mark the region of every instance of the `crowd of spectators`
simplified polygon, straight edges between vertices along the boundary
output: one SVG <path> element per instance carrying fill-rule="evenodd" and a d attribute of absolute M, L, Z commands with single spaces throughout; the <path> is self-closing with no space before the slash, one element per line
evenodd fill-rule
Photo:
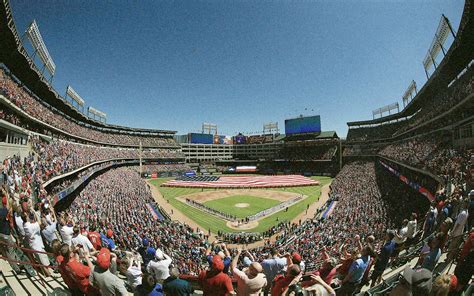
<path fill-rule="evenodd" d="M 343 149 L 343 155 L 344 157 L 349 156 L 360 156 L 377 155 L 379 151 L 381 148 L 380 144 L 369 144 L 359 145 L 355 144 L 357 145 L 344 146 Z"/>
<path fill-rule="evenodd" d="M 422 108 L 412 117 L 408 120 L 406 124 L 400 127 L 393 135 L 397 135 L 410 129 L 416 128 L 421 124 L 427 122 L 432 119 L 447 111 L 461 102 L 474 92 L 474 64 L 471 65 L 464 74 L 448 88 L 444 91 L 439 93 L 425 101 Z"/>
<path fill-rule="evenodd" d="M 110 170 L 91 181 L 74 200 L 68 210 L 56 218 L 46 193 L 36 178 L 21 178 L 22 173 L 28 173 L 29 159 L 9 158 L 3 165 L 7 176 L 5 189 L 11 197 L 13 216 L 23 219 L 26 226 L 16 226 L 17 230 L 24 229 L 27 246 L 39 251 L 51 250 L 57 254 L 59 266 L 63 262 L 74 270 L 89 268 L 90 281 L 83 285 L 75 285 L 67 268 L 60 270 L 65 282 L 85 293 L 90 289 L 97 289 L 107 295 L 123 293 L 127 289 L 136 291 L 142 289 L 146 278 L 148 290 L 155 287 L 166 290 L 165 280 L 174 281 L 177 273 L 196 275 L 204 291 L 213 286 L 209 277 L 229 278 L 230 271 L 238 280 L 238 286 L 246 284 L 245 276 L 262 274 L 266 280 L 268 293 L 278 295 L 300 282 L 302 271 L 316 270 L 304 289 L 325 283 L 329 286 L 336 277 L 340 278 L 338 295 L 346 295 L 357 288 L 373 265 L 374 250 L 385 247 L 392 240 L 399 246 L 411 237 L 408 233 L 409 225 L 413 225 L 411 236 L 416 228 L 416 218 L 433 211 L 428 205 L 426 198 L 414 191 L 407 191 L 406 186 L 389 173 L 372 162 L 355 162 L 346 165 L 331 186 L 331 196 L 329 201 L 334 207 L 331 214 L 324 217 L 317 215 L 312 219 L 295 224 L 283 223 L 275 231 L 281 231 L 276 243 L 267 242 L 265 246 L 249 250 L 243 253 L 230 250 L 227 255 L 225 246 L 211 246 L 212 254 L 206 252 L 210 247 L 204 234 L 181 223 L 167 220 L 158 222 L 151 211 L 145 205 L 154 202 L 149 187 L 133 169 L 121 168 Z M 467 211 L 462 200 L 457 210 L 447 215 L 457 221 L 456 234 L 467 222 Z M 45 232 L 43 241 L 39 244 L 37 236 L 30 237 L 30 223 Z M 423 268 L 433 266 L 437 259 L 430 256 L 424 258 Z M 38 255 L 36 260 L 45 266 L 50 266 L 48 258 Z M 446 208 L 454 208 L 451 200 L 440 196 Z M 126 284 L 115 275 L 118 269 L 128 278 Z M 428 235 L 436 229 L 435 225 L 423 226 Z M 394 238 L 387 241 L 387 230 L 400 240 Z M 457 218 L 465 210 L 466 221 Z M 246 267 L 247 273 L 238 273 L 241 267 Z M 285 250 L 283 257 L 279 254 L 278 249 Z M 409 209 L 415 214 L 409 214 L 402 209 Z M 229 267 L 232 255 L 235 262 Z M 167 269 L 170 265 L 178 270 Z M 231 285 L 225 289 L 233 289 Z"/>
<path fill-rule="evenodd" d="M 134 250 L 141 246 L 143 237 L 147 237 L 151 245 L 158 246 L 166 253 L 175 259 L 176 266 L 185 273 L 198 270 L 200 261 L 199 256 L 201 249 L 204 245 L 203 235 L 195 234 L 190 227 L 179 222 L 165 221 L 158 223 L 145 204 L 154 202 L 149 188 L 136 171 L 126 168 L 118 168 L 106 172 L 90 182 L 75 199 L 67 212 L 72 216 L 83 229 L 100 229 L 104 234 L 108 228 L 112 231 L 115 244 L 119 249 Z"/>
<path fill-rule="evenodd" d="M 291 160 L 331 160 L 335 155 L 337 148 L 337 143 L 332 143 L 334 144 L 322 145 L 285 145 L 280 152 L 280 158 Z"/>
<path fill-rule="evenodd" d="M 426 164 L 427 159 L 434 153 L 443 142 L 441 142 L 436 138 L 431 135 L 423 137 L 418 137 L 397 142 L 395 142 L 386 146 L 381 150 L 379 154 L 414 166 L 418 166 Z"/>
<path fill-rule="evenodd" d="M 151 136 L 136 135 L 131 133 L 120 133 L 111 131 L 109 132 L 101 131 L 91 126 L 86 126 L 83 122 L 78 122 L 62 113 L 53 107 L 47 105 L 30 92 L 23 86 L 15 81 L 6 70 L 0 68 L 0 94 L 5 96 L 9 100 L 16 106 L 31 116 L 58 129 L 62 130 L 67 133 L 90 140 L 109 144 L 132 145 L 138 146 L 140 143 L 144 146 L 177 146 L 176 142 L 170 137 L 161 136 L 156 134 Z"/>
<path fill-rule="evenodd" d="M 139 159 L 140 153 L 139 149 L 127 148 L 115 148 L 81 144 L 62 140 L 57 140 L 47 141 L 37 136 L 32 136 L 30 139 L 31 146 L 36 153 L 40 161 L 40 165 L 42 169 L 42 174 L 48 177 L 59 175 L 73 170 L 95 162 L 111 159 Z M 149 149 L 142 151 L 142 158 L 173 158 L 180 157 L 182 153 L 178 150 L 162 149 Z"/>
<path fill-rule="evenodd" d="M 387 145 L 380 151 L 380 155 L 385 156 L 391 159 L 399 161 L 403 163 L 429 171 L 441 177 L 447 182 L 448 181 L 454 185 L 466 182 L 470 184 L 474 183 L 472 171 L 474 168 L 473 163 L 474 149 L 452 147 L 449 143 L 449 139 L 444 133 L 435 133 L 404 140 Z"/>
<path fill-rule="evenodd" d="M 391 138 L 392 135 L 401 127 L 407 123 L 404 120 L 399 122 L 386 123 L 375 126 L 367 127 L 360 127 L 356 128 L 352 127 L 348 130 L 347 138 L 345 139 L 349 142 L 353 142 L 366 141 L 381 139 Z"/>
<path fill-rule="evenodd" d="M 93 174 L 101 171 L 107 168 L 114 167 L 112 166 L 122 165 L 128 161 L 126 160 L 115 160 L 103 162 L 99 164 L 94 165 L 82 170 L 76 174 L 72 174 L 66 177 L 55 180 L 48 184 L 46 188 L 48 193 L 53 196 L 61 191 L 66 190 L 72 190 L 70 187 L 76 188 L 82 185 L 85 181 L 87 179 L 91 178 Z M 135 166 L 131 168 L 136 168 Z M 138 169 L 135 170 L 138 171 Z"/>
<path fill-rule="evenodd" d="M 407 193 L 403 188 L 384 188 L 381 192 L 381 183 L 389 184 L 394 183 L 390 175 L 376 174 L 376 165 L 372 162 L 355 163 L 347 164 L 334 180 L 331 186 L 331 194 L 329 202 L 337 201 L 331 214 L 327 218 L 307 220 L 300 225 L 295 226 L 284 234 L 285 240 L 279 244 L 284 245 L 291 244 L 302 256 L 305 261 L 313 262 L 318 260 L 323 248 L 335 256 L 340 253 L 342 246 L 353 243 L 354 233 L 363 238 L 372 236 L 376 238 L 375 247 L 381 242 L 387 229 L 394 229 L 401 223 L 404 213 L 399 210 L 405 201 L 410 203 L 408 208 L 422 214 L 428 205 L 425 198 L 414 192 Z M 403 196 L 394 200 L 392 196 Z"/>
<path fill-rule="evenodd" d="M 421 108 L 411 117 L 398 122 L 384 124 L 376 126 L 369 127 L 349 128 L 347 136 L 347 140 L 352 142 L 384 139 L 399 135 L 409 130 L 415 129 L 448 111 L 461 102 L 474 92 L 474 64 L 471 64 L 464 73 L 444 91 L 440 92 L 424 101 Z M 440 118 L 438 126 L 441 127 L 448 125 L 447 119 Z"/>
<path fill-rule="evenodd" d="M 154 173 L 183 173 L 191 171 L 191 168 L 186 164 L 181 163 L 178 163 L 174 164 L 154 164 L 156 165 L 149 164 L 143 165 L 142 168 L 143 173 L 151 174 Z M 139 167 L 136 168 L 139 169 Z"/>
<path fill-rule="evenodd" d="M 234 233 L 230 233 L 219 231 L 217 233 L 217 237 L 226 242 L 234 244 L 245 245 L 258 241 L 265 240 L 265 245 L 269 244 L 269 239 L 276 234 L 276 241 L 284 240 L 286 236 L 287 232 L 291 234 L 291 230 L 296 228 L 297 224 L 286 221 L 282 221 L 267 230 L 260 233 L 242 232 Z"/>

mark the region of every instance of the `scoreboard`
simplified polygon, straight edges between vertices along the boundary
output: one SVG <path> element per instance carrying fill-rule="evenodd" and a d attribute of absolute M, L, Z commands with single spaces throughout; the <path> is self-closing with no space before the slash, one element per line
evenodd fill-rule
<path fill-rule="evenodd" d="M 285 134 L 289 135 L 293 134 L 314 133 L 321 133 L 321 128 L 320 115 L 315 116 L 299 117 L 298 118 L 288 119 L 285 120 Z"/>

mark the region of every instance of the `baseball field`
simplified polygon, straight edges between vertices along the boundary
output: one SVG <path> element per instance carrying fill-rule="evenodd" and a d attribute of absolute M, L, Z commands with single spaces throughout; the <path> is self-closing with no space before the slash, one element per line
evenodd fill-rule
<path fill-rule="evenodd" d="M 156 187 L 162 196 L 173 209 L 180 212 L 200 226 L 205 231 L 209 229 L 214 233 L 218 231 L 229 232 L 263 232 L 283 221 L 291 221 L 306 210 L 308 206 L 316 202 L 319 198 L 321 194 L 321 188 L 331 182 L 331 177 L 316 176 L 310 178 L 320 182 L 320 185 L 314 186 L 283 188 L 245 189 L 214 189 L 160 187 L 160 185 L 170 180 L 170 178 L 162 178 L 150 180 L 150 184 Z M 267 209 L 277 206 L 281 203 L 294 199 L 296 197 L 302 198 L 301 200 L 270 215 L 265 216 L 248 226 L 248 230 L 234 227 L 227 221 L 193 206 L 185 200 L 192 200 L 212 209 L 235 216 L 240 219 L 250 216 Z"/>

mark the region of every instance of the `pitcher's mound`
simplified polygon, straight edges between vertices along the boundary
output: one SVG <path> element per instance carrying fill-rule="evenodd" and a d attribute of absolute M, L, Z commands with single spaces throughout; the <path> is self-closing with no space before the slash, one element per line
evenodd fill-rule
<path fill-rule="evenodd" d="M 237 203 L 233 206 L 240 208 L 245 208 L 251 206 L 247 203 Z"/>

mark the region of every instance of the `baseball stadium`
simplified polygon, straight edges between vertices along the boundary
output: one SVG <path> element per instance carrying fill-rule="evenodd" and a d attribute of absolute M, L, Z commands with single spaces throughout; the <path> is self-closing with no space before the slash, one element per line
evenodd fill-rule
<path fill-rule="evenodd" d="M 0 0 L 0 143 L 2 204 L 0 208 L 0 295 L 196 295 L 281 296 L 474 295 L 474 1 L 340 1 L 182 1 L 104 2 Z"/>

